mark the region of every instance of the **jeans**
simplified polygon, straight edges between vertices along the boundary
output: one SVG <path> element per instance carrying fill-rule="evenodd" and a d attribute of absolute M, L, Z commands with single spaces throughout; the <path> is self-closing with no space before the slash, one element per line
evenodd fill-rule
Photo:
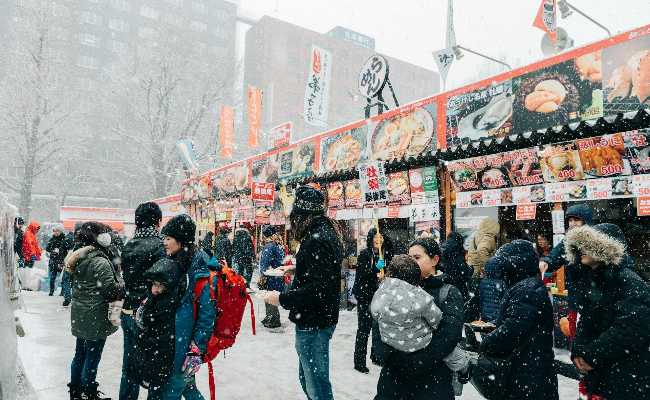
<path fill-rule="evenodd" d="M 140 386 L 138 381 L 131 379 L 128 375 L 129 364 L 128 363 L 128 354 L 132 352 L 136 346 L 137 334 L 137 327 L 133 315 L 121 314 L 121 325 L 123 333 L 124 344 L 123 349 L 122 374 L 119 392 L 119 400 L 137 400 L 139 395 Z"/>
<path fill-rule="evenodd" d="M 304 392 L 309 400 L 333 400 L 333 396 L 331 384 L 329 377 L 329 344 L 336 326 L 332 326 L 324 329 L 312 328 L 301 328 L 296 325 L 296 338 L 295 346 L 299 360 L 299 378 L 301 386 Z"/>
<path fill-rule="evenodd" d="M 49 272 L 50 290 L 50 294 L 51 296 L 54 292 L 56 288 L 56 280 L 59 273 L 59 271 L 56 266 L 52 267 L 49 267 Z"/>
<path fill-rule="evenodd" d="M 88 340 L 77 338 L 76 345 L 75 354 L 71 364 L 71 384 L 77 386 L 87 386 L 95 383 L 98 368 L 101 358 L 106 339 L 94 340 Z"/>
<path fill-rule="evenodd" d="M 377 364 L 383 364 L 383 346 L 380 335 L 378 325 L 372 317 L 368 304 L 358 304 L 357 310 L 358 316 L 358 328 L 356 336 L 354 355 L 354 365 L 358 367 L 366 367 L 366 360 L 368 340 L 372 330 L 371 352 L 370 359 Z"/>
<path fill-rule="evenodd" d="M 68 271 L 64 270 L 62 274 L 62 284 L 61 282 L 63 296 L 65 301 L 70 302 L 71 300 L 71 289 L 70 274 Z"/>
<path fill-rule="evenodd" d="M 169 380 L 162 389 L 162 399 L 167 400 L 180 400 L 182 396 L 186 400 L 204 400 L 204 398 L 196 387 L 194 375 L 187 380 L 182 372 L 181 374 L 172 375 Z"/>

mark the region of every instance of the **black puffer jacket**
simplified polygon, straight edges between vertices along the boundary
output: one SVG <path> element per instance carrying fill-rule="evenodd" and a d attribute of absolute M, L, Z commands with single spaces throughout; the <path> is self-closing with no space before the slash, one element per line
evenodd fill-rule
<path fill-rule="evenodd" d="M 577 295 L 583 308 L 572 350 L 572 358 L 581 357 L 594 368 L 586 377 L 585 382 L 589 391 L 603 396 L 609 400 L 614 400 L 650 398 L 650 289 L 633 270 L 625 266 L 625 247 L 611 237 L 590 227 L 582 227 L 573 230 L 566 235 L 567 259 L 578 263 L 578 252 L 605 264 L 594 270 L 585 266 L 578 267 L 585 271 L 578 287 L 582 289 Z"/>
<path fill-rule="evenodd" d="M 46 246 L 46 250 L 49 254 L 49 260 L 48 267 L 51 269 L 55 268 L 61 270 L 63 269 L 64 260 L 69 250 L 68 243 L 66 239 L 65 234 L 61 233 L 57 236 L 53 235 Z"/>
<path fill-rule="evenodd" d="M 375 267 L 379 258 L 373 249 L 373 240 L 376 233 L 376 228 L 371 228 L 367 236 L 366 248 L 361 251 L 357 260 L 357 267 L 353 289 L 353 294 L 360 305 L 369 305 L 379 285 L 379 281 L 377 277 L 378 270 Z M 384 237 L 384 244 L 383 248 L 385 263 L 385 268 L 389 265 L 393 255 L 392 244 L 388 238 Z"/>
<path fill-rule="evenodd" d="M 172 372 L 174 362 L 175 322 L 176 310 L 180 303 L 181 294 L 179 288 L 180 272 L 181 266 L 171 258 L 161 258 L 143 275 L 147 281 L 148 293 L 143 303 L 138 309 L 136 316 L 136 321 L 138 328 L 137 344 L 129 355 L 129 375 L 145 387 L 159 387 L 166 383 Z M 166 286 L 165 292 L 156 296 L 151 295 L 150 289 L 152 280 L 162 283 Z"/>
<path fill-rule="evenodd" d="M 216 240 L 214 256 L 215 256 L 217 260 L 225 260 L 230 266 L 232 262 L 232 246 L 227 234 L 228 233 L 222 232 Z"/>
<path fill-rule="evenodd" d="M 503 399 L 531 399 L 547 400 L 558 399 L 558 386 L 557 377 L 553 364 L 554 357 L 553 346 L 553 310 L 546 288 L 538 277 L 538 258 L 532 243 L 522 240 L 516 240 L 499 249 L 495 255 L 508 261 L 508 267 L 504 272 L 504 280 L 508 289 L 501 305 L 495 331 L 485 337 L 481 343 L 480 352 L 486 355 L 497 357 L 510 357 L 512 367 L 508 380 L 503 383 Z"/>
<path fill-rule="evenodd" d="M 123 308 L 127 310 L 135 310 L 140 304 L 147 294 L 147 287 L 144 275 L 145 271 L 152 267 L 157 261 L 165 256 L 162 241 L 157 232 L 152 227 L 148 229 L 136 231 L 133 239 L 129 240 L 125 246 L 121 256 L 122 261 L 123 277 L 125 283 L 126 293 Z"/>
<path fill-rule="evenodd" d="M 289 319 L 301 328 L 317 328 L 321 329 L 338 324 L 340 292 L 340 273 L 343 256 L 343 246 L 331 222 L 325 217 L 316 217 L 308 228 L 305 238 L 301 241 L 300 249 L 296 255 L 296 265 L 295 276 L 288 291 L 280 295 L 280 303 L 283 308 L 290 310 Z"/>
<path fill-rule="evenodd" d="M 377 395 L 374 400 L 392 400 L 396 399 L 413 400 L 453 400 L 452 373 L 443 360 L 455 347 L 461 339 L 464 318 L 463 311 L 463 300 L 460 291 L 452 285 L 445 301 L 439 301 L 440 293 L 446 279 L 445 275 L 441 274 L 423 280 L 422 286 L 425 291 L 434 297 L 436 303 L 442 312 L 442 319 L 429 344 L 425 349 L 411 353 L 401 352 L 388 346 L 383 346 L 386 350 L 385 360 L 377 386 Z"/>
<path fill-rule="evenodd" d="M 22 249 L 23 243 L 23 239 L 24 233 L 22 229 L 18 228 L 14 228 L 14 252 L 18 255 L 19 259 L 23 257 Z"/>
<path fill-rule="evenodd" d="M 240 266 L 248 266 L 252 265 L 255 254 L 254 256 L 253 242 L 250 234 L 244 229 L 240 229 L 235 232 L 232 247 L 232 262 L 237 264 Z"/>
<path fill-rule="evenodd" d="M 440 270 L 446 275 L 448 283 L 457 287 L 463 296 L 464 301 L 467 301 L 469 297 L 468 283 L 471 278 L 474 270 L 466 263 L 465 259 L 464 238 L 456 232 L 452 232 L 446 241 L 442 243 L 441 248 Z"/>

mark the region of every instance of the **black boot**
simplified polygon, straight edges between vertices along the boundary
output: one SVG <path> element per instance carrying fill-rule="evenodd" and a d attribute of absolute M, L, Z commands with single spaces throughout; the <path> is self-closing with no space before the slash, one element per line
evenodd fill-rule
<path fill-rule="evenodd" d="M 98 391 L 98 383 L 95 382 L 95 383 L 88 385 L 84 387 L 83 393 L 81 398 L 84 400 L 111 400 L 111 398 L 101 396 L 105 393 Z"/>
<path fill-rule="evenodd" d="M 63 307 L 66 307 L 70 305 L 70 300 L 66 299 L 64 299 L 64 302 L 62 304 Z"/>
<path fill-rule="evenodd" d="M 82 392 L 81 387 L 76 385 L 73 385 L 70 383 L 66 385 L 69 387 L 70 400 L 82 400 Z"/>

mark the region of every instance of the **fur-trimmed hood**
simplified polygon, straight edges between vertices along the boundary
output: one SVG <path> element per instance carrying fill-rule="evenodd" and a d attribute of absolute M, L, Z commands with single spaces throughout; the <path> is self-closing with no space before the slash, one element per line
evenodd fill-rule
<path fill-rule="evenodd" d="M 567 261 L 571 264 L 580 264 L 580 254 L 587 255 L 595 260 L 606 264 L 619 266 L 623 259 L 625 252 L 625 245 L 612 237 L 590 226 L 583 226 L 574 228 L 568 231 L 565 240 L 565 249 Z"/>

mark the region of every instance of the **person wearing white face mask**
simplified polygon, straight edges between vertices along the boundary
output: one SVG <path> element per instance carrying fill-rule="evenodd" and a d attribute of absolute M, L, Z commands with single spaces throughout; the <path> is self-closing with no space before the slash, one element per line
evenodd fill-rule
<path fill-rule="evenodd" d="M 98 389 L 98 384 L 95 380 L 104 345 L 108 336 L 116 332 L 117 328 L 109 319 L 109 303 L 124 297 L 124 286 L 114 269 L 110 259 L 109 247 L 111 243 L 110 227 L 97 222 L 85 222 L 76 233 L 76 240 L 82 247 L 68 256 L 64 262 L 71 275 L 71 281 L 73 288 L 71 310 L 71 330 L 76 339 L 75 354 L 71 364 L 70 399 L 90 399 L 95 400 L 104 399 Z"/>

